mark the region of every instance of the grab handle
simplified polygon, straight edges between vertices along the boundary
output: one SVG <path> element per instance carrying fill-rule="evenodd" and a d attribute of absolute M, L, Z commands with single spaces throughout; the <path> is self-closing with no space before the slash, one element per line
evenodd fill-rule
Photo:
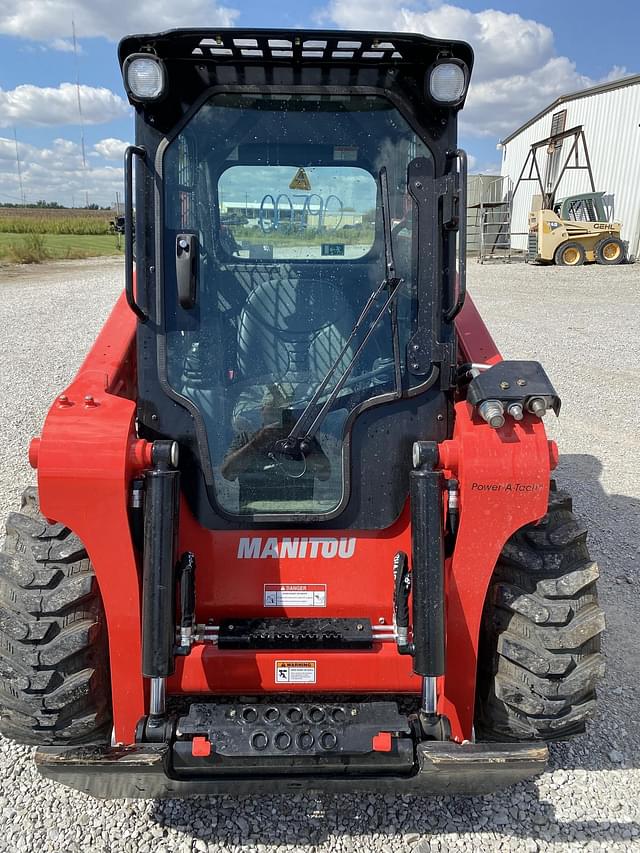
<path fill-rule="evenodd" d="M 127 302 L 132 310 L 143 323 L 149 318 L 136 301 L 134 289 L 134 255 L 133 248 L 134 232 L 133 209 L 133 156 L 145 159 L 146 151 L 143 147 L 131 145 L 125 149 L 124 164 L 125 192 L 124 191 L 125 223 L 124 237 L 125 247 L 125 291 Z"/>
<path fill-rule="evenodd" d="M 459 268 L 455 302 L 444 314 L 444 319 L 450 323 L 457 315 L 463 307 L 466 295 L 466 263 L 467 241 L 467 173 L 468 169 L 466 152 L 462 149 L 458 149 L 450 154 L 460 162 L 458 176 L 459 181 L 458 190 L 458 224 Z"/>

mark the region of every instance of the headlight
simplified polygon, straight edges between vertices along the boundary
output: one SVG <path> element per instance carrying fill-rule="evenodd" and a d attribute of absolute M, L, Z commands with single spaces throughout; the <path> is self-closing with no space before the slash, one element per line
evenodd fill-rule
<path fill-rule="evenodd" d="M 454 104 L 460 101 L 465 93 L 467 82 L 467 76 L 465 66 L 457 62 L 445 61 L 433 66 L 429 76 L 429 94 L 434 101 L 441 103 Z"/>
<path fill-rule="evenodd" d="M 152 56 L 139 54 L 128 58 L 125 67 L 124 72 L 126 85 L 132 97 L 137 100 L 144 101 L 157 99 L 164 93 L 165 85 L 165 72 L 164 67 L 160 60 Z"/>

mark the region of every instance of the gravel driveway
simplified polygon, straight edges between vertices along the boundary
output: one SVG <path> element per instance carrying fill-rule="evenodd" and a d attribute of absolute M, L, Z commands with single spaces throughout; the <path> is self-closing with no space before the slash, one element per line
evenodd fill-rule
<path fill-rule="evenodd" d="M 107 851 L 111 853 L 186 853 L 190 851 L 401 851 L 508 850 L 640 850 L 640 538 L 640 454 L 638 444 L 638 358 L 640 350 L 640 266 L 605 268 L 588 265 L 580 269 L 538 268 L 520 264 L 480 266 L 470 263 L 470 287 L 505 355 L 542 360 L 564 401 L 560 421 L 548 424 L 564 455 L 556 479 L 573 492 L 576 508 L 589 522 L 591 548 L 602 569 L 600 592 L 608 623 L 605 646 L 608 673 L 600 690 L 599 715 L 583 738 L 552 747 L 550 770 L 539 778 L 497 795 L 472 798 L 351 795 L 343 798 L 321 795 L 227 797 L 182 801 L 96 801 L 37 777 L 28 750 L 0 739 L 0 851 Z M 63 263 L 30 271 L 0 269 L 0 433 L 4 450 L 0 458 L 0 515 L 18 506 L 20 492 L 34 477 L 25 460 L 29 438 L 37 433 L 51 399 L 72 376 L 121 287 L 122 268 L 112 260 Z"/>

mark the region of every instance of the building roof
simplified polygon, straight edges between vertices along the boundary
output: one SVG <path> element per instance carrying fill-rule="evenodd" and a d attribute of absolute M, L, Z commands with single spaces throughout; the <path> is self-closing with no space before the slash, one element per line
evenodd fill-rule
<path fill-rule="evenodd" d="M 549 105 L 524 123 L 501 141 L 503 145 L 507 143 L 549 112 L 553 110 L 561 104 L 581 98 L 640 83 L 640 74 L 636 74 L 603 83 L 584 89 L 573 92 L 559 97 Z"/>

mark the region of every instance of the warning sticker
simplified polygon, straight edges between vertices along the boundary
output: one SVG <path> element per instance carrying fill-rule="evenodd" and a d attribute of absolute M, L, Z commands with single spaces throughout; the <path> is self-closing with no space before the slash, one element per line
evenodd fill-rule
<path fill-rule="evenodd" d="M 327 584 L 264 584 L 264 607 L 297 607 L 302 608 L 327 606 Z"/>
<path fill-rule="evenodd" d="M 311 191 L 311 186 L 310 181 L 304 168 L 299 168 L 289 185 L 289 188 L 295 190 L 300 190 Z"/>
<path fill-rule="evenodd" d="M 310 660 L 276 660 L 275 665 L 275 683 L 316 683 L 316 661 Z"/>

